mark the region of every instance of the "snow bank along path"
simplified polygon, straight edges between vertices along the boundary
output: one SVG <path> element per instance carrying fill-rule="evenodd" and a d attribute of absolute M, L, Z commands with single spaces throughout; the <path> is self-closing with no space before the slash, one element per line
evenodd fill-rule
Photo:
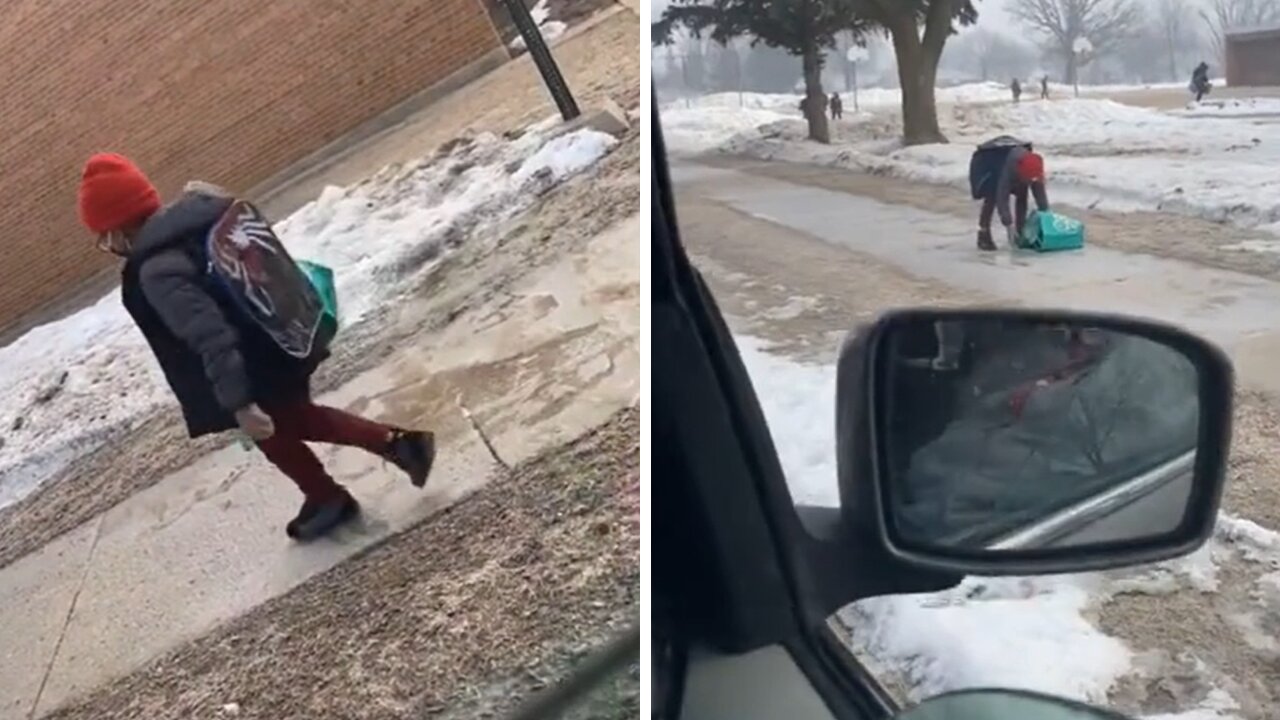
<path fill-rule="evenodd" d="M 902 148 L 898 140 L 896 91 L 859 94 L 865 111 L 838 125 L 832 146 L 805 142 L 805 129 L 797 108 L 798 95 L 747 95 L 739 108 L 736 95 L 716 95 L 689 102 L 674 102 L 663 108 L 664 133 L 672 150 L 679 153 L 724 152 L 769 159 L 839 166 L 966 188 L 968 163 L 974 144 L 997 134 L 1012 134 L 1032 140 L 1047 155 L 1052 197 L 1079 205 L 1120 211 L 1138 209 L 1165 210 L 1280 232 L 1280 107 L 1274 99 L 1236 99 L 1219 107 L 1206 103 L 1187 111 L 1168 113 L 1095 98 L 1010 103 L 1004 87 L 988 84 L 939 90 L 941 120 L 952 143 Z"/>
<path fill-rule="evenodd" d="M 1207 593 L 1217 590 L 1217 563 L 1235 548 L 1280 559 L 1280 535 L 1246 520 L 1223 515 L 1215 539 L 1191 556 L 1123 573 L 1097 573 L 1026 578 L 966 578 L 958 587 L 938 593 L 872 598 L 843 609 L 839 615 L 853 633 L 854 647 L 864 648 L 876 661 L 906 680 L 913 701 L 961 688 L 998 686 L 1036 690 L 1103 704 L 1113 683 L 1135 669 L 1137 657 L 1124 643 L 1099 631 L 1084 615 L 1090 606 L 1120 592 L 1170 592 L 1184 587 Z M 774 438 L 793 499 L 798 503 L 836 506 L 839 502 L 836 480 L 834 430 L 835 365 L 805 364 L 771 352 L 767 342 L 748 336 L 735 337 Z M 1159 716 L 1159 720 L 1230 720 L 1236 702 L 1225 692 L 1214 688 L 1199 706 L 1175 715 Z"/>
<path fill-rule="evenodd" d="M 558 117 L 531 126 L 514 141 L 484 133 L 415 163 L 390 166 L 368 180 L 345 188 L 329 187 L 316 199 L 276 225 L 275 229 L 295 257 L 325 263 L 335 270 L 344 326 L 349 329 L 374 308 L 395 300 L 413 277 L 427 270 L 443 252 L 465 242 L 470 234 L 527 209 L 540 192 L 597 162 L 617 141 L 609 135 L 588 129 L 557 134 Z M 162 404 L 171 401 L 161 373 L 113 290 L 92 306 L 65 319 L 35 328 L 0 351 L 0 508 L 19 501 L 75 458 L 126 432 Z"/>

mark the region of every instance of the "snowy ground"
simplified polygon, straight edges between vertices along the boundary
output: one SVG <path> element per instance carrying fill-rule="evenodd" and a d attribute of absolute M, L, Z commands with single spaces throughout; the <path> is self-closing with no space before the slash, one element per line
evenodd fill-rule
<path fill-rule="evenodd" d="M 939 90 L 940 122 L 952 143 L 901 148 L 896 91 L 864 91 L 860 96 L 861 113 L 852 113 L 852 102 L 845 98 L 846 118 L 835 127 L 833 144 L 826 146 L 806 141 L 797 96 L 745 96 L 739 108 L 737 95 L 725 94 L 668 104 L 662 112 L 665 137 L 672 152 L 686 154 L 716 152 L 843 167 L 967 189 L 968 160 L 975 144 L 998 134 L 1012 134 L 1033 141 L 1047 157 L 1051 196 L 1080 207 L 1117 210 L 1151 209 L 1169 211 L 1280 233 L 1280 176 L 1273 170 L 1280 162 L 1280 117 L 1275 116 L 1278 101 L 1266 99 L 1220 101 L 1173 113 L 1127 105 L 1097 97 L 1012 103 L 1004 86 L 987 84 Z M 1280 245 L 1255 246 L 1251 250 L 1276 251 Z M 1094 88 L 1089 94 L 1122 91 Z"/>
<path fill-rule="evenodd" d="M 951 690 L 988 686 L 1030 689 L 1105 704 L 1110 690 L 1124 676 L 1141 671 L 1144 658 L 1098 628 L 1089 612 L 1119 593 L 1160 595 L 1183 589 L 1212 594 L 1218 590 L 1218 564 L 1240 554 L 1280 563 L 1280 535 L 1246 520 L 1223 515 L 1213 541 L 1189 557 L 1130 571 L 1028 578 L 968 578 L 957 587 L 940 593 L 869 599 L 843 610 L 842 617 L 854 633 L 854 643 L 905 683 L 913 700 Z M 800 503 L 838 505 L 833 432 L 835 365 L 802 363 L 774 352 L 766 341 L 738 335 L 737 342 L 768 421 L 795 501 Z M 1228 691 L 1216 687 L 1208 690 L 1197 706 L 1174 714 L 1146 716 L 1152 720 L 1230 720 L 1237 704 Z M 1251 633 L 1257 642 L 1275 642 L 1260 625 Z M 1280 573 L 1271 574 L 1269 584 L 1280 590 Z M 1236 619 L 1245 625 L 1258 622 L 1259 615 Z"/>
<path fill-rule="evenodd" d="M 597 162 L 617 141 L 591 129 L 565 134 L 555 133 L 558 117 L 531 126 L 514 141 L 485 133 L 416 163 L 390 167 L 367 181 L 345 188 L 330 187 L 316 200 L 277 224 L 276 229 L 296 257 L 326 264 L 335 269 L 345 331 L 353 335 L 368 312 L 391 302 L 446 253 L 460 245 L 477 229 L 513 216 L 527 208 L 546 189 Z M 124 433 L 168 400 L 168 391 L 140 335 L 136 332 L 113 291 L 93 306 L 58 322 L 38 327 L 0 351 L 0 508 L 19 501 L 73 460 Z"/>

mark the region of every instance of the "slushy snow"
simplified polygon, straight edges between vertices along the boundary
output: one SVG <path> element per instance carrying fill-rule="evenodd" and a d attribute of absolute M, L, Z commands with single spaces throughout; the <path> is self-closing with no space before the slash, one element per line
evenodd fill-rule
<path fill-rule="evenodd" d="M 871 598 L 842 609 L 837 615 L 852 634 L 854 646 L 871 655 L 878 667 L 889 669 L 906 681 L 912 701 L 949 691 L 977 687 L 1003 687 L 1033 690 L 1104 705 L 1113 683 L 1135 669 L 1135 654 L 1122 642 L 1101 632 L 1087 618 L 1087 610 L 1117 593 L 1166 593 L 1186 588 L 1208 593 L 1217 591 L 1217 561 L 1225 552 L 1270 553 L 1280 549 L 1280 535 L 1245 520 L 1222 516 L 1215 539 L 1187 558 L 1117 572 L 1020 578 L 967 578 L 957 587 L 937 593 Z M 747 336 L 734 337 L 769 426 L 794 502 L 838 506 L 834 433 L 835 364 L 806 364 L 769 351 L 768 342 Z M 1234 700 L 1217 688 L 1198 706 L 1177 714 L 1154 716 L 1147 720 L 1233 720 Z"/>
<path fill-rule="evenodd" d="M 327 187 L 319 198 L 278 223 L 274 228 L 295 257 L 322 263 L 334 269 L 345 329 L 359 325 L 370 311 L 395 300 L 414 277 L 429 269 L 441 254 L 495 223 L 527 209 L 542 191 L 597 162 L 617 141 L 610 136 L 590 129 L 557 135 L 558 118 L 552 118 L 528 128 L 519 138 L 509 141 L 488 133 L 458 143 L 447 152 L 407 165 L 389 166 L 367 181 L 345 188 Z M 0 351 L 0 508 L 20 500 L 76 458 L 123 434 L 162 405 L 174 402 L 153 358 L 113 291 L 92 306 L 65 319 L 35 328 Z M 42 390 L 54 387 L 63 371 L 68 376 L 48 403 L 36 400 Z"/>
<path fill-rule="evenodd" d="M 1141 209 L 1170 211 L 1270 231 L 1280 231 L 1280 117 L 1274 115 L 1278 102 L 1261 99 L 1240 105 L 1251 111 L 1214 112 L 1208 104 L 1197 107 L 1192 118 L 1185 112 L 1164 112 L 1097 98 L 1010 102 L 1006 88 L 989 83 L 938 90 L 941 124 L 951 143 L 902 148 L 899 138 L 898 91 L 862 92 L 859 97 L 864 111 L 836 125 L 831 146 L 810 142 L 794 95 L 750 96 L 738 107 L 733 93 L 672 102 L 662 109 L 663 129 L 669 148 L 679 153 L 721 152 L 773 160 L 819 164 L 894 175 L 906 179 L 949 185 L 966 192 L 969 158 L 976 143 L 1003 133 L 1031 140 L 1047 157 L 1051 197 L 1081 206 L 1122 211 Z"/>

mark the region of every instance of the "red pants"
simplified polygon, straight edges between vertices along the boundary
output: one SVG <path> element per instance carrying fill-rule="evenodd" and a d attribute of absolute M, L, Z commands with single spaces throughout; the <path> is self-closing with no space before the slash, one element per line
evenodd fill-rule
<path fill-rule="evenodd" d="M 345 492 L 331 477 L 306 442 L 315 442 L 361 448 L 375 455 L 381 455 L 386 451 L 391 433 L 391 428 L 338 409 L 317 405 L 308 399 L 297 403 L 262 408 L 274 421 L 275 432 L 272 438 L 256 443 L 268 460 L 292 480 L 308 500 L 326 501 Z"/>

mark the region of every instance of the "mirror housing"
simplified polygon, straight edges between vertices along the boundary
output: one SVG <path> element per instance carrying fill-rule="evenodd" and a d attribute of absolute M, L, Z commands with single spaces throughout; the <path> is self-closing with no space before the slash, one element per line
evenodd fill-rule
<path fill-rule="evenodd" d="M 1154 562 L 1184 555 L 1200 547 L 1212 533 L 1223 489 L 1231 426 L 1233 375 L 1230 359 L 1213 344 L 1175 327 L 1122 316 L 1047 310 L 921 310 L 895 311 L 850 336 L 841 350 L 837 374 L 836 433 L 841 525 L 863 547 L 874 546 L 901 567 L 944 574 L 1025 575 L 1087 571 Z M 1112 385 L 1092 389 L 1092 402 L 1115 395 L 1115 388 L 1142 388 L 1146 407 L 1125 404 L 1102 437 L 1108 445 L 1101 450 L 1090 444 L 1087 455 L 1111 476 L 1086 479 L 1079 470 L 1054 477 L 1028 470 L 1015 479 L 997 465 L 968 473 L 971 486 L 983 485 L 985 505 L 967 496 L 964 512 L 984 523 L 1001 518 L 1006 499 L 997 495 L 1011 488 L 1025 496 L 1046 486 L 1059 495 L 1088 481 L 1097 491 L 1030 505 L 1032 513 L 1019 525 L 984 534 L 963 523 L 950 528 L 964 531 L 926 540 L 905 530 L 903 497 L 922 486 L 917 472 L 911 487 L 900 452 L 892 459 L 886 447 L 896 440 L 887 418 L 891 400 L 890 354 L 907 331 L 944 326 L 970 329 L 995 327 L 1039 334 L 1047 327 L 1076 343 L 1083 329 L 1108 349 L 1090 356 L 1094 364 L 1032 387 L 1067 386 L 1071 394 L 1105 376 Z M 1074 525 L 1120 510 L 1160 488 L 1173 501 L 1161 500 L 1171 520 L 1157 532 L 1068 545 L 1060 541 Z M 1110 427 L 1125 422 L 1137 427 L 1170 414 L 1175 404 L 1185 421 L 1187 447 L 1171 445 L 1164 455 L 1141 455 L 1136 463 L 1113 462 L 1113 457 L 1143 444 L 1136 441 L 1117 447 Z M 964 483 L 965 468 L 944 469 L 929 476 L 934 510 L 961 492 L 938 483 Z M 961 422 L 985 413 L 977 422 L 991 426 L 988 395 L 1003 403 L 1012 391 L 1007 387 L 980 397 L 967 417 L 943 417 L 944 435 Z M 1079 398 L 1069 397 L 1054 406 L 1074 433 L 1089 414 Z M 1167 374 L 1155 379 L 1144 377 L 1147 367 L 1171 368 L 1185 381 L 1185 398 L 1168 389 Z M 997 423 L 995 443 L 1025 442 L 1026 431 Z M 1039 436 L 1053 442 L 1055 415 L 1041 412 Z M 966 456 L 966 435 L 956 429 L 949 459 Z M 1060 453 L 1040 465 L 1047 468 L 1063 464 Z M 1113 365 L 1123 361 L 1130 376 L 1116 375 Z M 1015 345 L 1011 356 L 1026 355 L 1026 345 Z M 937 348 L 947 342 L 939 329 Z M 1038 448 L 1031 455 L 1055 455 Z M 1119 384 L 1116 377 L 1139 378 Z M 1161 430 L 1156 439 L 1171 433 Z"/>
<path fill-rule="evenodd" d="M 894 716 L 893 720 L 1131 720 L 1117 712 L 1046 694 L 1010 689 L 971 689 L 946 693 L 930 698 Z"/>

